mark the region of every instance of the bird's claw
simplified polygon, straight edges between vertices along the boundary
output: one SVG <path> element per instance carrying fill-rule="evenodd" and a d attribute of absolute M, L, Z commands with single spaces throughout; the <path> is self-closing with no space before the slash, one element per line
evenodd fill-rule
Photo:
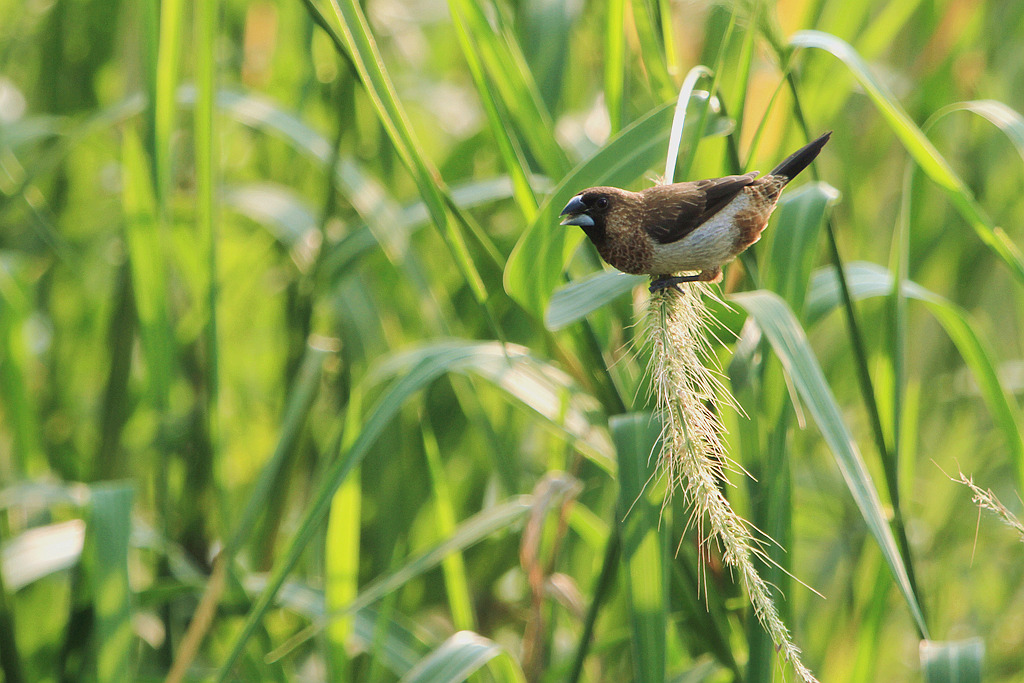
<path fill-rule="evenodd" d="M 702 275 L 698 274 L 697 275 L 677 276 L 672 277 L 668 276 L 663 276 L 658 278 L 653 281 L 649 288 L 650 293 L 653 294 L 664 289 L 671 288 L 682 294 L 682 291 L 678 283 L 699 281 Z"/>

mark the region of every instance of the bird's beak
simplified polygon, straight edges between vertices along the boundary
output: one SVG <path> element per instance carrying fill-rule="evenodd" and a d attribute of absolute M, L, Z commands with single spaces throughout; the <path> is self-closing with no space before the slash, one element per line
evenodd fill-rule
<path fill-rule="evenodd" d="M 585 213 L 587 208 L 578 195 L 570 200 L 563 210 L 560 215 L 566 217 L 559 223 L 566 226 L 570 225 L 584 227 L 590 227 L 594 225 L 594 219 Z"/>

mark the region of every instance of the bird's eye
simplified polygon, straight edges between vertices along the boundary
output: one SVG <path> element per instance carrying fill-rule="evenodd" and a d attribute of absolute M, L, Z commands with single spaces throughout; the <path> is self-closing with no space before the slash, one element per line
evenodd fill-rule
<path fill-rule="evenodd" d="M 607 197 L 601 196 L 596 199 L 595 204 L 596 208 L 600 209 L 604 209 L 608 207 L 609 201 Z"/>

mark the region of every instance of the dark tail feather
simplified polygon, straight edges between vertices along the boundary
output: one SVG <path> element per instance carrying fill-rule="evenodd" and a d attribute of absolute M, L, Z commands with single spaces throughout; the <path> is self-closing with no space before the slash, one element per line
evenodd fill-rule
<path fill-rule="evenodd" d="M 791 155 L 778 165 L 769 175 L 776 176 L 783 176 L 789 179 L 793 178 L 807 167 L 817 156 L 830 137 L 832 132 L 829 131 L 797 151 Z"/>

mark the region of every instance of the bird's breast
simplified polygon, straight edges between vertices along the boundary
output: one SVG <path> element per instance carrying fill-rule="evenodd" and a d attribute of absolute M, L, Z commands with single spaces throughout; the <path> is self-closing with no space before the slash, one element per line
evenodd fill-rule
<path fill-rule="evenodd" d="M 607 232 L 602 240 L 595 240 L 595 244 L 601 257 L 608 263 L 619 270 L 631 274 L 642 274 L 651 273 L 651 262 L 654 255 L 654 248 L 651 240 L 640 228 L 618 232 Z"/>

